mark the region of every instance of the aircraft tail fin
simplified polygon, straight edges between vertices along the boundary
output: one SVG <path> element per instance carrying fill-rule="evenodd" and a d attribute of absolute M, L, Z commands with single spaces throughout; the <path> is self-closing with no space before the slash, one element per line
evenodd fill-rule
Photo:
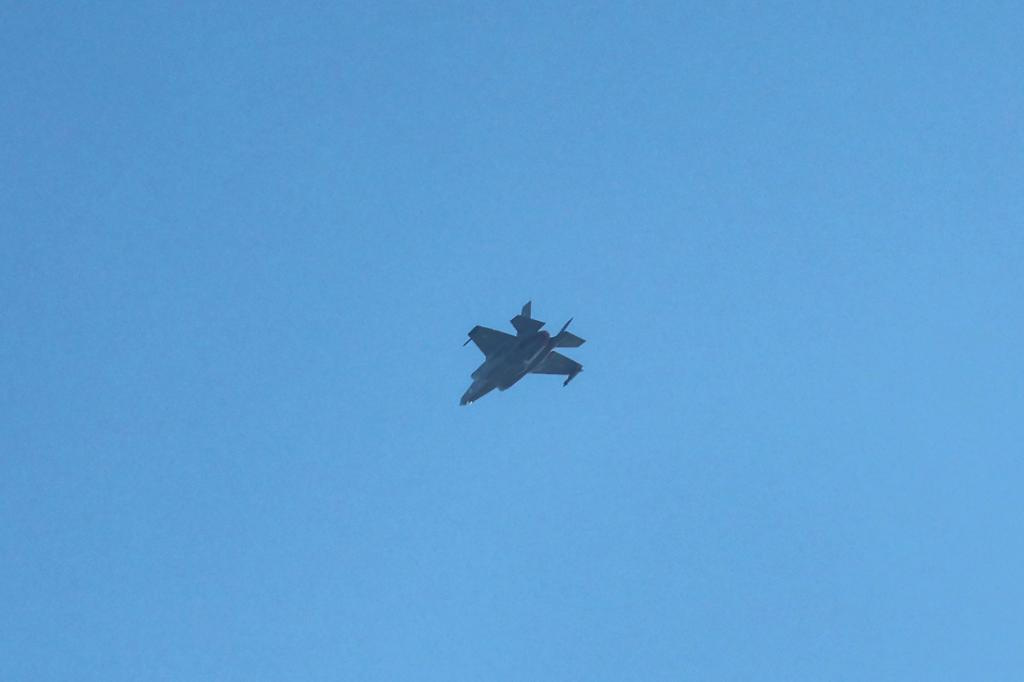
<path fill-rule="evenodd" d="M 585 340 L 567 331 L 568 327 L 572 321 L 572 317 L 563 326 L 559 333 L 554 338 L 556 348 L 557 347 L 577 347 L 585 343 Z"/>
<path fill-rule="evenodd" d="M 511 321 L 512 325 L 516 328 L 518 336 L 521 336 L 538 331 L 545 323 L 531 318 L 531 304 L 533 303 L 528 301 L 522 308 L 521 314 L 514 317 Z"/>
<path fill-rule="evenodd" d="M 566 331 L 564 331 L 556 336 L 556 347 L 578 347 L 584 344 L 586 340 Z"/>

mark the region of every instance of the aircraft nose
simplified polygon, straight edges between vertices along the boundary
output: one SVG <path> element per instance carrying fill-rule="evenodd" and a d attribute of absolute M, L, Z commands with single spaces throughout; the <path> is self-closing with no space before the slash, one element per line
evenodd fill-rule
<path fill-rule="evenodd" d="M 490 390 L 485 383 L 476 379 L 463 395 L 460 401 L 460 405 L 465 405 L 474 403 L 479 398 Z"/>

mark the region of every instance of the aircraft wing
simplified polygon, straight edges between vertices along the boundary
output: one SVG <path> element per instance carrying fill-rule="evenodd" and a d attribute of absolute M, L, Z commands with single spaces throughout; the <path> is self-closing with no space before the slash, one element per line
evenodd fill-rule
<path fill-rule="evenodd" d="M 545 374 L 574 376 L 582 370 L 582 365 L 554 351 L 552 351 L 539 365 L 532 370 L 532 373 Z"/>
<path fill-rule="evenodd" d="M 486 357 L 490 357 L 510 340 L 515 338 L 514 336 L 494 329 L 484 327 L 477 325 L 469 333 L 470 338 Z"/>

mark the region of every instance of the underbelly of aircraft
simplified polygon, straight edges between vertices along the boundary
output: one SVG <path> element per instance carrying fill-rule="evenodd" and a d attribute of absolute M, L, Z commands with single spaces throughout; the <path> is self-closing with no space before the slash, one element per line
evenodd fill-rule
<path fill-rule="evenodd" d="M 531 369 L 539 364 L 540 358 L 539 353 L 527 359 L 508 366 L 501 372 L 500 376 L 496 377 L 496 383 L 500 390 L 504 390 L 512 386 L 528 373 Z"/>

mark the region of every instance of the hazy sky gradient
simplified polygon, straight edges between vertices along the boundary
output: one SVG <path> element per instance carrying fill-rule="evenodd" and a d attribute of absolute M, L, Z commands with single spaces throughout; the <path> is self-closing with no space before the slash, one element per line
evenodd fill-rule
<path fill-rule="evenodd" d="M 1024 12 L 1018 3 L 859 3 L 842 10 L 811 3 L 666 3 L 506 8 L 505 3 L 423 4 L 141 3 L 13 3 L 0 10 L 0 378 L 0 680 L 1008 680 L 1024 670 L 1024 305 Z M 587 345 L 568 353 L 587 368 L 570 386 L 541 375 L 461 409 L 457 402 L 481 356 L 463 336 L 475 324 L 504 328 L 526 300 L 555 331 L 569 316 Z"/>

